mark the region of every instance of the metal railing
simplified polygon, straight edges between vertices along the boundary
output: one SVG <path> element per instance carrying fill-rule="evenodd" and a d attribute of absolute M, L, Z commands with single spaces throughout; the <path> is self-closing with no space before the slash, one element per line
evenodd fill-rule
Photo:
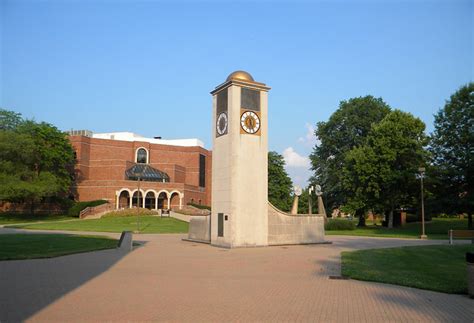
<path fill-rule="evenodd" d="M 111 211 L 114 209 L 114 205 L 110 203 L 107 203 L 93 207 L 87 207 L 80 212 L 79 215 L 79 219 L 83 219 L 89 216 L 96 215 L 107 212 Z"/>

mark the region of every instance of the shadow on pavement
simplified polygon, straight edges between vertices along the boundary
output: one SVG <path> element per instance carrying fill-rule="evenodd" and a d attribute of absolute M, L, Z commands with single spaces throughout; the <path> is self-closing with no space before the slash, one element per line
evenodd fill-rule
<path fill-rule="evenodd" d="M 387 290 L 400 287 L 393 285 L 386 285 L 387 292 L 377 292 L 375 297 L 382 301 L 400 308 L 422 312 L 428 321 L 433 320 L 448 322 L 474 322 L 474 301 L 470 300 L 468 296 L 456 295 L 455 298 L 446 299 L 446 294 L 442 293 L 411 288 L 401 287 L 407 291 L 403 294 L 396 294 Z M 409 292 L 409 297 L 405 294 Z"/>
<path fill-rule="evenodd" d="M 50 304 L 105 272 L 129 253 L 117 249 L 105 250 L 71 255 L 54 258 L 26 260 L 0 261 L 0 322 L 12 322 L 24 321 Z"/>
<path fill-rule="evenodd" d="M 341 274 L 341 263 L 340 256 L 338 255 L 332 255 L 322 259 L 318 259 L 315 261 L 316 267 L 313 273 L 316 276 L 329 279 L 329 276 L 340 276 Z"/>

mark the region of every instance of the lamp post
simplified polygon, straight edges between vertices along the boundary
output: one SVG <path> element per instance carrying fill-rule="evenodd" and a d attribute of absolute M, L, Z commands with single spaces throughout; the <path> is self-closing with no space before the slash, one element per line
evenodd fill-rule
<path fill-rule="evenodd" d="M 427 235 L 425 233 L 425 222 L 424 203 L 424 184 L 423 182 L 425 174 L 425 169 L 424 167 L 420 167 L 418 170 L 420 175 L 421 191 L 421 206 L 422 226 L 422 233 L 420 237 L 420 239 L 427 239 Z"/>
<path fill-rule="evenodd" d="M 140 224 L 139 220 L 140 214 L 139 215 L 140 209 L 140 178 L 141 180 L 140 175 L 142 174 L 138 174 L 137 179 L 137 188 L 138 186 L 137 195 L 137 233 L 141 232 L 140 231 Z"/>
<path fill-rule="evenodd" d="M 310 186 L 308 190 L 308 202 L 309 210 L 308 214 L 312 214 L 312 202 L 311 197 L 312 193 L 314 190 L 314 186 Z"/>

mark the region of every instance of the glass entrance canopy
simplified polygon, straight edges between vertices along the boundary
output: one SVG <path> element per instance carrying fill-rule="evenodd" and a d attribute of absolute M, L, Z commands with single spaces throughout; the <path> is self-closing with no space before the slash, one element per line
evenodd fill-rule
<path fill-rule="evenodd" d="M 143 181 L 160 182 L 170 182 L 170 177 L 166 173 L 156 169 L 146 164 L 136 164 L 126 170 L 125 174 L 126 180 L 135 180 L 135 181 L 139 179 Z"/>

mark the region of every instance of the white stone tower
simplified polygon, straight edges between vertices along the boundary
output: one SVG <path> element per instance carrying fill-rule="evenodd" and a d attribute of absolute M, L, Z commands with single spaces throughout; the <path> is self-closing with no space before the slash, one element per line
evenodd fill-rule
<path fill-rule="evenodd" d="M 212 166 L 212 203 L 211 226 L 211 245 L 230 247 L 263 246 L 268 245 L 268 165 L 268 126 L 267 118 L 268 114 L 267 93 L 270 88 L 262 83 L 255 82 L 253 78 L 249 73 L 242 71 L 236 71 L 228 76 L 225 82 L 214 89 L 211 93 L 213 97 L 213 143 Z"/>

